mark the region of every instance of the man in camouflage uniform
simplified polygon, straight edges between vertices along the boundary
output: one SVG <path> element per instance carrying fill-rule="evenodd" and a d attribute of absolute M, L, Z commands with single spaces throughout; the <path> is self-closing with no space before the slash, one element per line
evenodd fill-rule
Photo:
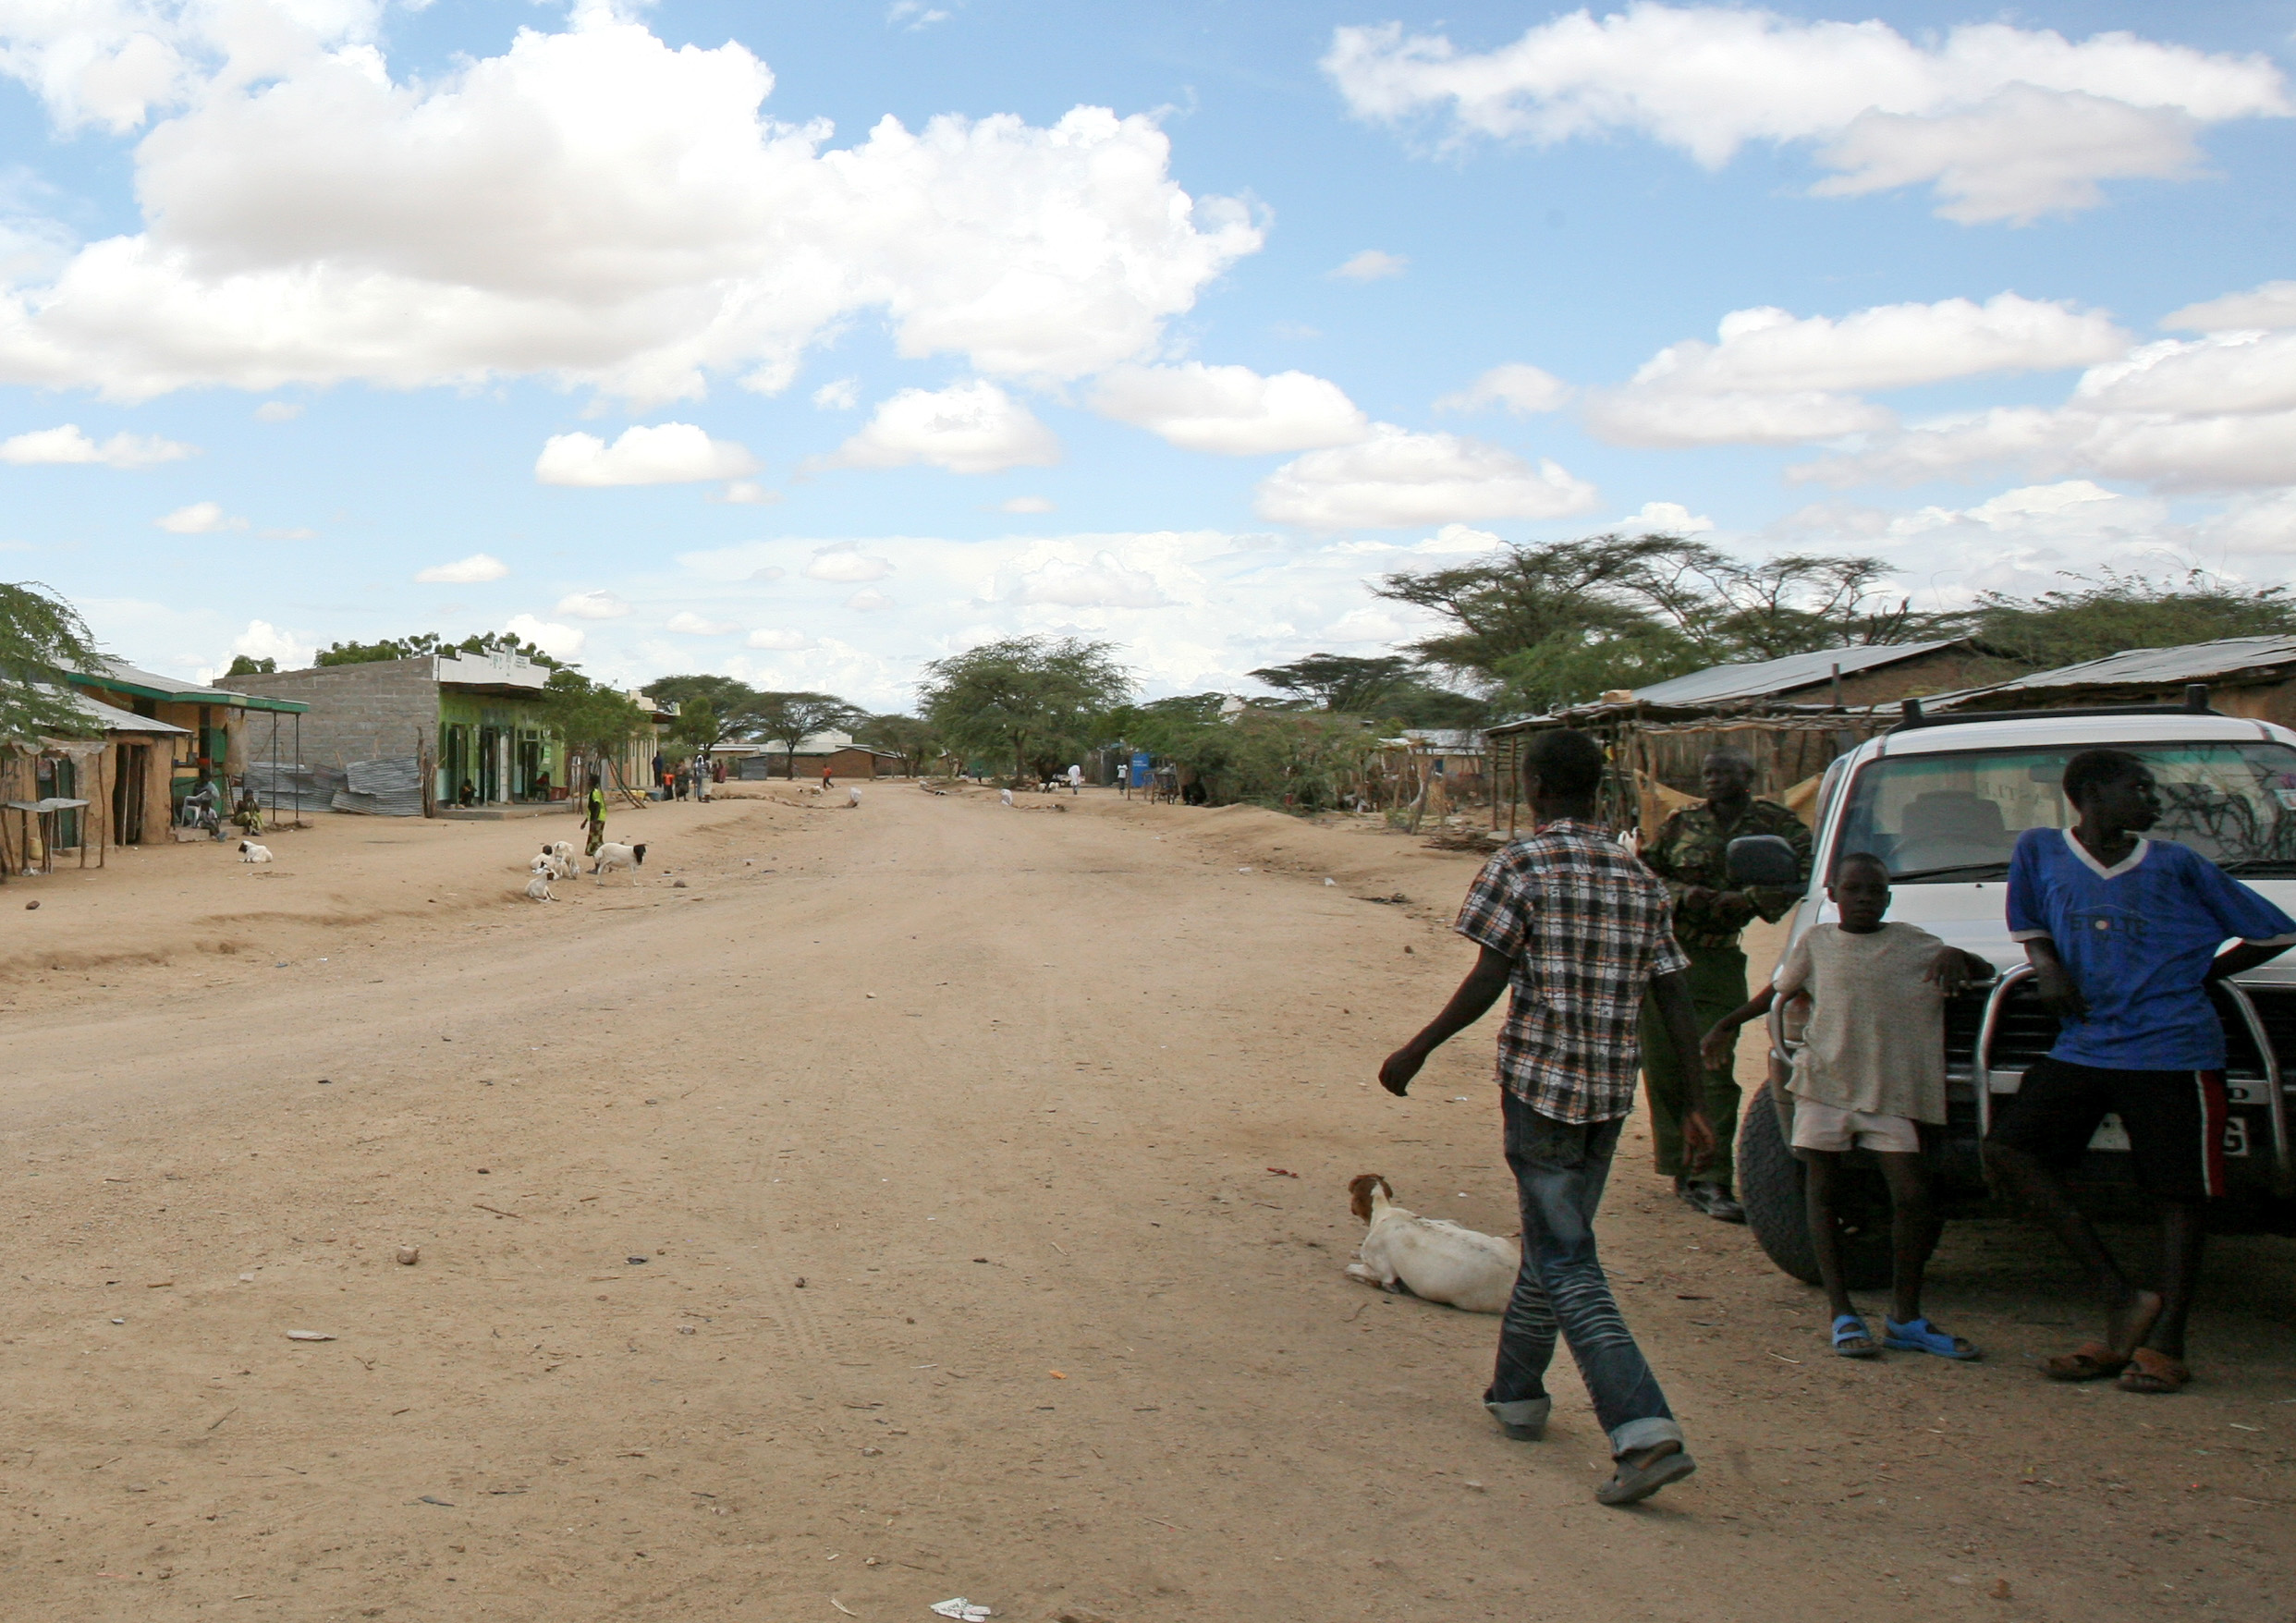
<path fill-rule="evenodd" d="M 1746 958 L 1739 945 L 1740 933 L 1756 916 L 1774 922 L 1794 905 L 1798 891 L 1733 889 L 1727 869 L 1728 841 L 1751 835 L 1778 835 L 1793 847 L 1805 880 L 1812 859 L 1811 833 L 1792 812 L 1774 802 L 1753 799 L 1753 763 L 1742 750 L 1718 750 L 1706 756 L 1701 775 L 1707 800 L 1672 814 L 1642 850 L 1642 860 L 1664 882 L 1674 901 L 1674 935 L 1690 958 L 1691 988 L 1701 1029 L 1707 1029 L 1743 1002 L 1747 995 Z M 1732 1155 L 1741 1091 L 1728 1068 L 1689 1075 L 1665 1040 L 1665 1029 L 1653 1007 L 1645 1002 L 1642 1052 L 1658 1173 L 1673 1178 L 1678 1196 L 1701 1212 L 1725 1222 L 1744 1223 L 1744 1212 L 1734 1197 Z M 1694 1182 L 1686 1178 L 1680 1124 L 1685 1114 L 1702 1104 L 1714 1128 L 1717 1152 Z"/>

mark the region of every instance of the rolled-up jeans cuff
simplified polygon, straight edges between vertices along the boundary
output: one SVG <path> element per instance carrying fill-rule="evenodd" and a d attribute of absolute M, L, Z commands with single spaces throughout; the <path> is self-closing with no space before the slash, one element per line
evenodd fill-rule
<path fill-rule="evenodd" d="M 1669 1442 L 1683 1444 L 1687 1440 L 1678 1422 L 1669 1417 L 1658 1416 L 1630 1421 L 1610 1432 L 1613 1458 L 1617 1458 L 1633 1451 Z"/>

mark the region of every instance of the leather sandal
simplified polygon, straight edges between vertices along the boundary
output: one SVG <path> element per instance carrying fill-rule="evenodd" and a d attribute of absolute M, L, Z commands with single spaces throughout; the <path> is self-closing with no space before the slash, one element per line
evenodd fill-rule
<path fill-rule="evenodd" d="M 2192 1379 L 2189 1368 L 2181 1361 L 2149 1348 L 2139 1348 L 2134 1354 L 2131 1364 L 2119 1375 L 2118 1385 L 2124 1392 L 2152 1395 L 2169 1395 L 2180 1391 Z"/>
<path fill-rule="evenodd" d="M 2063 1382 L 2082 1382 L 2108 1378 L 2119 1374 L 2129 1362 L 2103 1342 L 2089 1342 L 2068 1354 L 2048 1358 L 2040 1367 L 2047 1379 Z"/>

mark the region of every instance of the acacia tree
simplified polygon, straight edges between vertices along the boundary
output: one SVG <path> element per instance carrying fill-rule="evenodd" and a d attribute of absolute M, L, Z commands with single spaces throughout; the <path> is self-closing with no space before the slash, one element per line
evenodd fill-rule
<path fill-rule="evenodd" d="M 98 728 L 62 680 L 64 672 L 96 672 L 101 660 L 90 630 L 77 610 L 43 585 L 28 583 L 0 583 L 0 738 L 27 740 L 41 736 L 74 737 L 90 735 Z"/>
<path fill-rule="evenodd" d="M 593 681 L 570 666 L 552 671 L 543 693 L 550 724 L 569 750 L 604 764 L 617 762 L 630 742 L 653 733 L 653 718 L 622 691 Z"/>
<path fill-rule="evenodd" d="M 747 714 L 756 728 L 755 736 L 764 742 L 783 741 L 787 747 L 787 777 L 794 779 L 794 759 L 797 747 L 808 737 L 831 729 L 849 729 L 866 717 L 866 712 L 833 694 L 801 690 L 756 693 Z"/>
<path fill-rule="evenodd" d="M 2284 586 L 2250 587 L 2194 568 L 2180 580 L 2106 569 L 2093 577 L 2067 572 L 2070 585 L 2024 599 L 1986 592 L 1960 622 L 1985 648 L 2044 669 L 2094 659 L 2128 649 L 2168 647 L 2229 638 L 2296 633 L 2296 603 Z"/>
<path fill-rule="evenodd" d="M 922 773 L 924 763 L 939 752 L 939 734 L 929 722 L 903 714 L 889 714 L 870 716 L 853 729 L 858 741 L 874 748 L 886 750 L 899 757 L 910 774 Z"/>
<path fill-rule="evenodd" d="M 1082 747 L 1092 737 L 1096 724 L 1129 697 L 1136 684 L 1131 673 L 1113 659 L 1114 644 L 1071 638 L 1022 637 L 1001 640 L 928 664 L 919 690 L 923 715 L 950 743 L 971 751 L 1009 753 L 1015 776 L 1024 775 L 1033 755 Z"/>

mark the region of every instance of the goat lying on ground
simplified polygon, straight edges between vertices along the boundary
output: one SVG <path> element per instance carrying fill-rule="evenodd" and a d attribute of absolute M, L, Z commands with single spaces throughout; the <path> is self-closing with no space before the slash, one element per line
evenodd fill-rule
<path fill-rule="evenodd" d="M 557 900 L 550 886 L 550 875 L 538 872 L 526 886 L 524 894 L 530 899 L 539 902 L 549 902 Z"/>
<path fill-rule="evenodd" d="M 269 863 L 275 860 L 273 852 L 265 846 L 243 840 L 239 844 L 240 860 L 244 863 Z"/>
<path fill-rule="evenodd" d="M 1393 1202 L 1391 1190 L 1383 1176 L 1364 1173 L 1350 1180 L 1350 1209 L 1370 1226 L 1358 1252 L 1362 1260 L 1347 1268 L 1350 1276 L 1394 1292 L 1409 1293 L 1470 1312 L 1500 1313 L 1507 1306 L 1520 1263 L 1520 1243 L 1482 1234 L 1444 1219 L 1421 1217 Z"/>
<path fill-rule="evenodd" d="M 642 864 L 648 846 L 642 843 L 633 845 L 605 841 L 598 848 L 592 872 L 593 881 L 602 883 L 605 873 L 617 869 L 629 869 L 634 885 L 636 869 Z"/>

